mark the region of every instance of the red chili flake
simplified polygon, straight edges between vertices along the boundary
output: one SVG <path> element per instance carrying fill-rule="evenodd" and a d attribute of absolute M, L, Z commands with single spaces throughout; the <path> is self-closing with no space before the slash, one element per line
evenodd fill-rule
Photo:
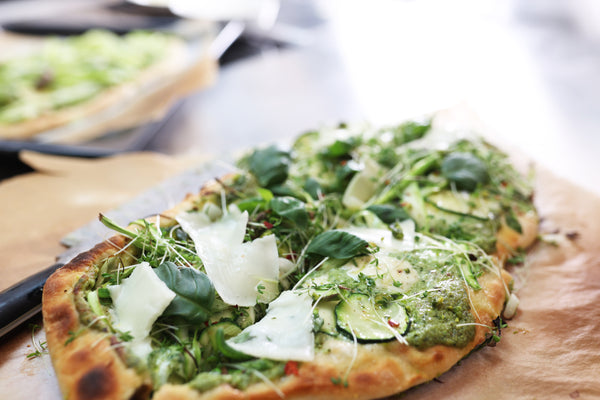
<path fill-rule="evenodd" d="M 228 374 L 228 371 L 225 367 L 222 367 L 220 368 L 221 374 Z"/>
<path fill-rule="evenodd" d="M 409 204 L 406 202 L 401 202 L 400 205 L 402 207 L 407 207 Z"/>
<path fill-rule="evenodd" d="M 388 323 L 392 328 L 396 328 L 399 327 L 400 324 L 397 322 L 391 319 L 390 320 L 389 318 Z"/>
<path fill-rule="evenodd" d="M 342 160 L 340 163 L 340 165 L 345 166 L 347 164 L 347 160 Z"/>
<path fill-rule="evenodd" d="M 384 181 L 385 185 L 388 185 L 392 182 L 388 179 L 387 179 Z"/>
<path fill-rule="evenodd" d="M 299 364 L 295 361 L 289 361 L 285 364 L 284 371 L 285 375 L 294 375 L 299 376 L 298 365 Z"/>
<path fill-rule="evenodd" d="M 290 253 L 285 255 L 285 258 L 291 261 L 294 261 L 296 258 L 296 253 Z"/>
<path fill-rule="evenodd" d="M 267 221 L 264 221 L 263 223 L 266 228 L 268 229 L 272 229 L 274 226 L 273 224 Z"/>
<path fill-rule="evenodd" d="M 508 185 L 506 181 L 503 181 L 499 184 L 503 187 L 506 187 Z"/>

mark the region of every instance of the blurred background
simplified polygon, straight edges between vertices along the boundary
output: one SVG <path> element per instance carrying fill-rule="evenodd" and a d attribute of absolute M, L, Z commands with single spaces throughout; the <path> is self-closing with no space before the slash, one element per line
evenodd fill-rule
<path fill-rule="evenodd" d="M 384 124 L 458 105 L 470 107 L 495 134 L 496 141 L 516 148 L 544 166 L 590 190 L 600 192 L 599 156 L 600 142 L 600 1 L 592 0 L 196 0 L 118 2 L 94 0 L 0 0 L 0 21 L 5 33 L 36 34 L 72 33 L 91 27 L 102 27 L 118 31 L 139 28 L 164 30 L 178 34 L 190 42 L 203 40 L 202 54 L 218 59 L 219 73 L 211 84 L 177 100 L 161 119 L 87 142 L 67 145 L 32 141 L 0 140 L 4 177 L 21 171 L 14 156 L 21 148 L 73 156 L 97 157 L 125 151 L 147 150 L 170 154 L 207 154 L 219 157 L 252 146 L 276 142 L 285 143 L 301 132 L 345 121 Z M 1 59 L 10 55 L 0 46 Z"/>

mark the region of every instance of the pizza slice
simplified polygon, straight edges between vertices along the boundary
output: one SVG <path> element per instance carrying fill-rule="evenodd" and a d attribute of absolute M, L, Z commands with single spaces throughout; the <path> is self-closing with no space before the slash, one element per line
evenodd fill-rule
<path fill-rule="evenodd" d="M 439 376 L 475 349 L 495 339 L 500 326 L 499 317 L 510 295 L 511 277 L 502 267 L 507 255 L 527 248 L 536 237 L 537 221 L 529 187 L 508 163 L 505 155 L 480 139 L 442 136 L 429 122 L 412 121 L 393 128 L 380 129 L 339 127 L 332 131 L 311 132 L 300 137 L 289 153 L 273 147 L 258 149 L 239 160 L 239 171 L 214 181 L 173 209 L 123 228 L 102 215 L 101 221 L 120 234 L 77 257 L 51 277 L 44 288 L 43 313 L 48 345 L 63 395 L 68 399 L 111 398 L 195 399 L 316 399 L 377 398 L 392 395 Z"/>
<path fill-rule="evenodd" d="M 43 132 L 69 124 L 125 104 L 142 95 L 175 71 L 180 70 L 185 54 L 184 43 L 172 36 L 155 32 L 133 32 L 123 36 L 100 30 L 93 30 L 79 36 L 46 39 L 40 48 L 26 55 L 5 60 L 0 63 L 0 139 L 27 139 Z"/>

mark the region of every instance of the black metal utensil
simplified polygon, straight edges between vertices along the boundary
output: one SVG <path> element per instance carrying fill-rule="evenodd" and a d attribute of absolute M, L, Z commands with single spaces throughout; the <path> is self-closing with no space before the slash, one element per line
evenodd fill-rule
<path fill-rule="evenodd" d="M 0 293 L 0 338 L 16 327 L 35 315 L 41 310 L 42 290 L 47 278 L 55 271 L 63 265 L 62 263 L 57 263 L 23 280 Z"/>

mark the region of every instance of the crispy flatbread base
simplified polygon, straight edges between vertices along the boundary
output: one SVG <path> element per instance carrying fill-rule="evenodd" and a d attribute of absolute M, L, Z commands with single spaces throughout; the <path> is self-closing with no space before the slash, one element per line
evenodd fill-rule
<path fill-rule="evenodd" d="M 126 366 L 124 354 L 114 336 L 81 326 L 74 289 L 82 276 L 93 273 L 94 265 L 118 251 L 126 242 L 125 237 L 117 236 L 77 257 L 50 277 L 44 289 L 43 304 L 44 323 L 49 350 L 62 392 L 67 399 L 116 399 L 147 398 L 151 389 L 151 383 L 146 375 Z M 388 396 L 432 379 L 444 373 L 484 341 L 491 330 L 484 326 L 476 326 L 476 336 L 464 349 L 437 345 L 423 351 L 397 342 L 357 344 L 332 338 L 327 340 L 312 362 L 301 363 L 297 375 L 284 376 L 274 383 L 287 399 L 370 399 Z M 503 270 L 496 273 L 488 273 L 478 278 L 482 289 L 477 291 L 469 290 L 475 320 L 482 325 L 491 326 L 502 310 L 511 276 Z M 224 399 L 280 399 L 279 394 L 268 383 L 257 383 L 242 391 L 225 384 L 203 393 L 181 385 L 164 385 L 154 394 L 153 399 Z M 505 258 L 507 248 L 526 248 L 536 239 L 538 222 L 537 217 L 531 213 L 518 216 L 524 232 L 520 234 L 505 226 L 499 231 L 498 242 L 499 259 Z M 181 204 L 162 214 L 161 221 L 167 221 L 182 211 L 192 208 L 195 196 L 188 196 Z M 349 385 L 334 384 L 332 378 L 344 378 Z M 213 191 L 214 186 L 206 186 L 198 196 L 202 196 Z M 71 332 L 78 332 L 76 339 L 65 345 L 72 336 Z"/>

